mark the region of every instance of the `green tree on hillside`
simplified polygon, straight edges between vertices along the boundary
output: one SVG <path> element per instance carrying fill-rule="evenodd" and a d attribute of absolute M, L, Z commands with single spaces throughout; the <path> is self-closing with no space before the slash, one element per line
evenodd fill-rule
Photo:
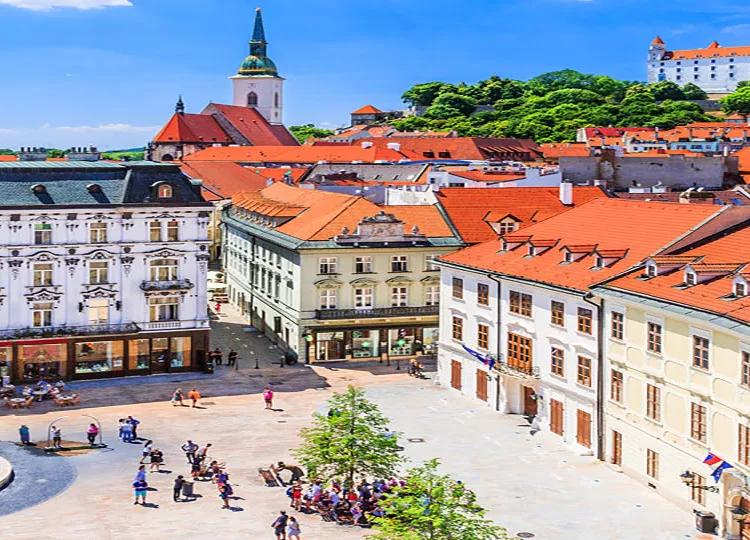
<path fill-rule="evenodd" d="M 724 112 L 731 113 L 750 114 L 750 85 L 739 86 L 736 91 L 721 99 L 722 108 Z"/>
<path fill-rule="evenodd" d="M 304 124 L 306 125 L 290 126 L 289 130 L 302 145 L 310 138 L 322 138 L 335 134 L 332 130 L 325 129 L 316 127 L 312 124 Z"/>

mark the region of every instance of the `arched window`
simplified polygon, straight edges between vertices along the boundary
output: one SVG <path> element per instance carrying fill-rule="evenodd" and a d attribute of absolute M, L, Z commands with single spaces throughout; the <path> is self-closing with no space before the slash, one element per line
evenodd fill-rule
<path fill-rule="evenodd" d="M 254 92 L 250 92 L 247 96 L 247 106 L 250 107 L 257 107 L 258 103 L 258 97 L 256 93 Z"/>
<path fill-rule="evenodd" d="M 162 161 L 174 161 L 174 158 L 172 154 L 164 154 L 162 157 Z"/>
<path fill-rule="evenodd" d="M 167 184 L 163 184 L 158 186 L 157 194 L 158 198 L 173 198 L 173 190 L 171 185 Z"/>
<path fill-rule="evenodd" d="M 274 95 L 274 107 L 278 108 L 279 106 L 279 94 L 277 91 Z"/>

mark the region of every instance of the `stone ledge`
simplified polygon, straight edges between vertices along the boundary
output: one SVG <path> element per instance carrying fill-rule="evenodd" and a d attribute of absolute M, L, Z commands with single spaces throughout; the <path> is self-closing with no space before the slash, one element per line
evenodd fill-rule
<path fill-rule="evenodd" d="M 13 469 L 9 461 L 1 457 L 0 458 L 0 490 L 4 489 L 8 485 L 12 482 L 14 474 Z"/>

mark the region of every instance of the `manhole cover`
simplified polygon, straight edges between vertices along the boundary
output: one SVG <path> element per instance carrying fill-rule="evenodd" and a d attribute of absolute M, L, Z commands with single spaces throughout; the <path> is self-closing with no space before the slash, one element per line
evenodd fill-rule
<path fill-rule="evenodd" d="M 523 539 L 530 538 L 534 538 L 535 536 L 535 534 L 528 532 L 520 532 L 515 535 L 519 538 L 525 538 Z"/>
<path fill-rule="evenodd" d="M 424 443 L 426 439 L 422 438 L 408 438 L 407 441 L 413 443 Z"/>

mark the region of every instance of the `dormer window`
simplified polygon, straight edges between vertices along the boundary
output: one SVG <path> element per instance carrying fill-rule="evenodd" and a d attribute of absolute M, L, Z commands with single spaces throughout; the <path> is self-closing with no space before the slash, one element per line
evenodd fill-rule
<path fill-rule="evenodd" d="M 688 286 L 692 286 L 696 285 L 697 281 L 697 278 L 695 273 L 691 271 L 686 271 L 685 274 L 685 284 Z"/>
<path fill-rule="evenodd" d="M 657 276 L 658 275 L 657 266 L 654 264 L 648 264 L 646 267 L 646 273 L 647 277 L 652 278 Z"/>
<path fill-rule="evenodd" d="M 528 248 L 528 256 L 533 257 L 536 253 L 535 247 L 533 245 L 529 245 Z"/>
<path fill-rule="evenodd" d="M 604 258 L 600 256 L 596 256 L 595 261 L 595 268 L 600 269 L 605 267 L 606 265 L 605 260 Z"/>
<path fill-rule="evenodd" d="M 46 193 L 47 191 L 45 186 L 41 184 L 34 184 L 31 188 L 32 192 L 37 195 Z"/>
<path fill-rule="evenodd" d="M 571 251 L 566 251 L 564 256 L 564 260 L 566 263 L 570 263 L 574 261 L 574 257 Z"/>
<path fill-rule="evenodd" d="M 734 295 L 737 297 L 743 297 L 747 296 L 747 285 L 745 282 L 739 281 L 734 283 Z"/>
<path fill-rule="evenodd" d="M 171 185 L 167 184 L 162 184 L 157 187 L 157 197 L 161 199 L 173 198 L 173 189 Z"/>
<path fill-rule="evenodd" d="M 89 184 L 85 187 L 89 193 L 101 193 L 102 190 L 100 185 L 96 184 Z"/>

